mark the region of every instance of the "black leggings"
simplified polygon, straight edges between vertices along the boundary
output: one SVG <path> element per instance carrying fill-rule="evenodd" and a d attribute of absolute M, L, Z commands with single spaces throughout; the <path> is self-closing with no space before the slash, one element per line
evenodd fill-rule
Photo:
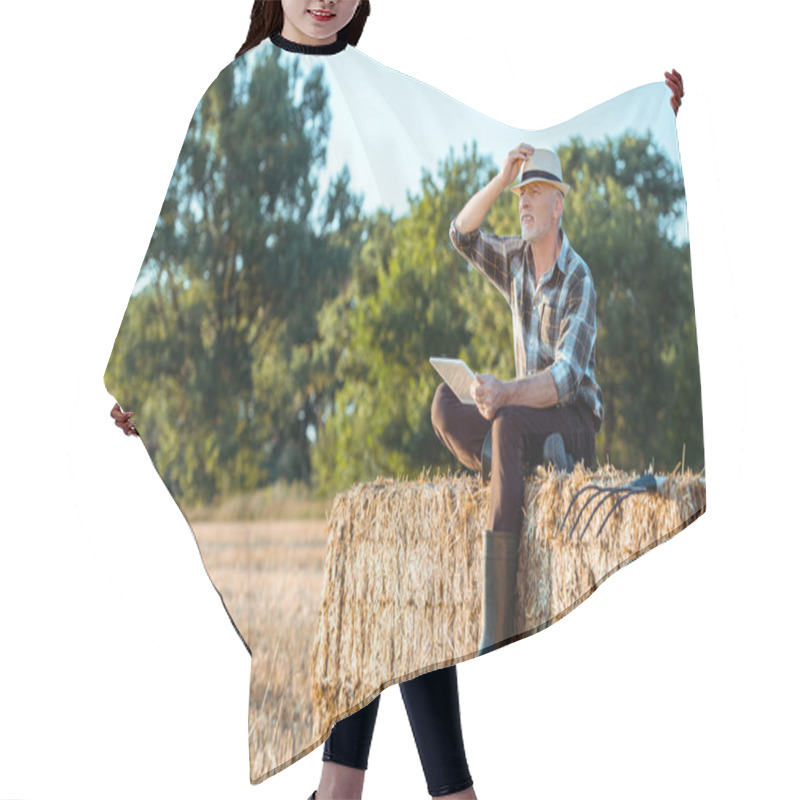
<path fill-rule="evenodd" d="M 461 729 L 456 667 L 452 666 L 426 673 L 399 685 L 422 765 L 430 795 L 434 797 L 461 791 L 473 785 L 466 760 Z M 324 746 L 323 761 L 330 761 L 362 770 L 366 769 L 380 698 L 380 694 L 370 704 L 335 724 Z"/>

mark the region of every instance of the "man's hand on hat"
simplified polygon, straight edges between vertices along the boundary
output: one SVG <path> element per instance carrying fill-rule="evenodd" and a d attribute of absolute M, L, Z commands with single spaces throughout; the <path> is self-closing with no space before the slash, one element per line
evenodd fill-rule
<path fill-rule="evenodd" d="M 470 392 L 480 413 L 488 420 L 492 420 L 499 409 L 506 404 L 505 384 L 490 374 L 477 374 L 476 379 L 470 386 Z"/>
<path fill-rule="evenodd" d="M 503 183 L 504 187 L 510 186 L 517 178 L 523 165 L 534 154 L 534 148 L 530 145 L 522 143 L 511 151 L 510 151 L 499 175 L 500 179 Z"/>
<path fill-rule="evenodd" d="M 671 72 L 665 72 L 665 83 L 670 88 L 673 93 L 670 103 L 676 116 L 681 103 L 681 99 L 684 95 L 684 91 L 682 77 L 674 68 Z"/>

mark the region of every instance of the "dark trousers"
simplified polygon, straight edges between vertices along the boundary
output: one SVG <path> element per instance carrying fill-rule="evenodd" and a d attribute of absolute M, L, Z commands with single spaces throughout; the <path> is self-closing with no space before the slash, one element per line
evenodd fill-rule
<path fill-rule="evenodd" d="M 469 788 L 473 783 L 466 760 L 461 729 L 456 667 L 452 666 L 426 673 L 399 685 L 426 779 L 429 794 L 434 797 L 449 794 Z M 357 769 L 366 770 L 380 699 L 379 695 L 370 704 L 335 724 L 324 746 L 323 761 L 330 761 Z"/>
<path fill-rule="evenodd" d="M 561 432 L 567 450 L 577 462 L 582 461 L 591 468 L 596 460 L 594 418 L 592 412 L 581 403 L 545 408 L 534 408 L 526 406 L 503 406 L 491 421 L 483 417 L 476 406 L 462 403 L 446 383 L 441 383 L 437 389 L 431 408 L 432 424 L 440 440 L 465 467 L 479 472 L 481 466 L 481 452 L 484 439 L 490 428 L 492 433 L 491 501 L 487 530 L 520 532 L 522 523 L 523 481 L 525 464 L 541 464 L 544 440 L 550 433 Z"/>

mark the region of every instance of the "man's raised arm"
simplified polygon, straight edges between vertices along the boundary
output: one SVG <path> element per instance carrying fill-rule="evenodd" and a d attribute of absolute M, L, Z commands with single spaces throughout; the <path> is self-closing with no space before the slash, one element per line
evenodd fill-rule
<path fill-rule="evenodd" d="M 512 184 L 519 174 L 521 168 L 525 161 L 533 155 L 534 147 L 523 143 L 509 153 L 502 169 L 482 188 L 471 197 L 457 216 L 455 220 L 455 225 L 459 233 L 469 233 L 480 227 L 494 202 L 508 186 Z"/>

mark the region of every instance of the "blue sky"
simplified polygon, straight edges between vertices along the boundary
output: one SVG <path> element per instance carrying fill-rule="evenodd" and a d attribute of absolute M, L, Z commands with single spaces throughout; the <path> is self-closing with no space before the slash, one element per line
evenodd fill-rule
<path fill-rule="evenodd" d="M 674 116 L 669 103 L 670 92 L 663 82 L 649 84 L 624 93 L 558 125 L 538 131 L 515 128 L 482 114 L 433 87 L 374 61 L 356 49 L 350 49 L 324 62 L 332 112 L 332 120 L 327 169 L 329 176 L 346 164 L 350 167 L 352 188 L 364 195 L 364 209 L 369 212 L 380 205 L 401 214 L 407 209 L 406 193 L 409 188 L 416 191 L 423 166 L 433 173 L 451 146 L 457 154 L 476 140 L 479 153 L 490 156 L 499 168 L 508 152 L 523 141 L 535 146 L 554 148 L 579 134 L 588 142 L 628 131 L 644 135 L 649 127 L 657 144 L 675 164 L 680 164 Z M 683 219 L 674 233 L 680 241 L 689 237 Z"/>

